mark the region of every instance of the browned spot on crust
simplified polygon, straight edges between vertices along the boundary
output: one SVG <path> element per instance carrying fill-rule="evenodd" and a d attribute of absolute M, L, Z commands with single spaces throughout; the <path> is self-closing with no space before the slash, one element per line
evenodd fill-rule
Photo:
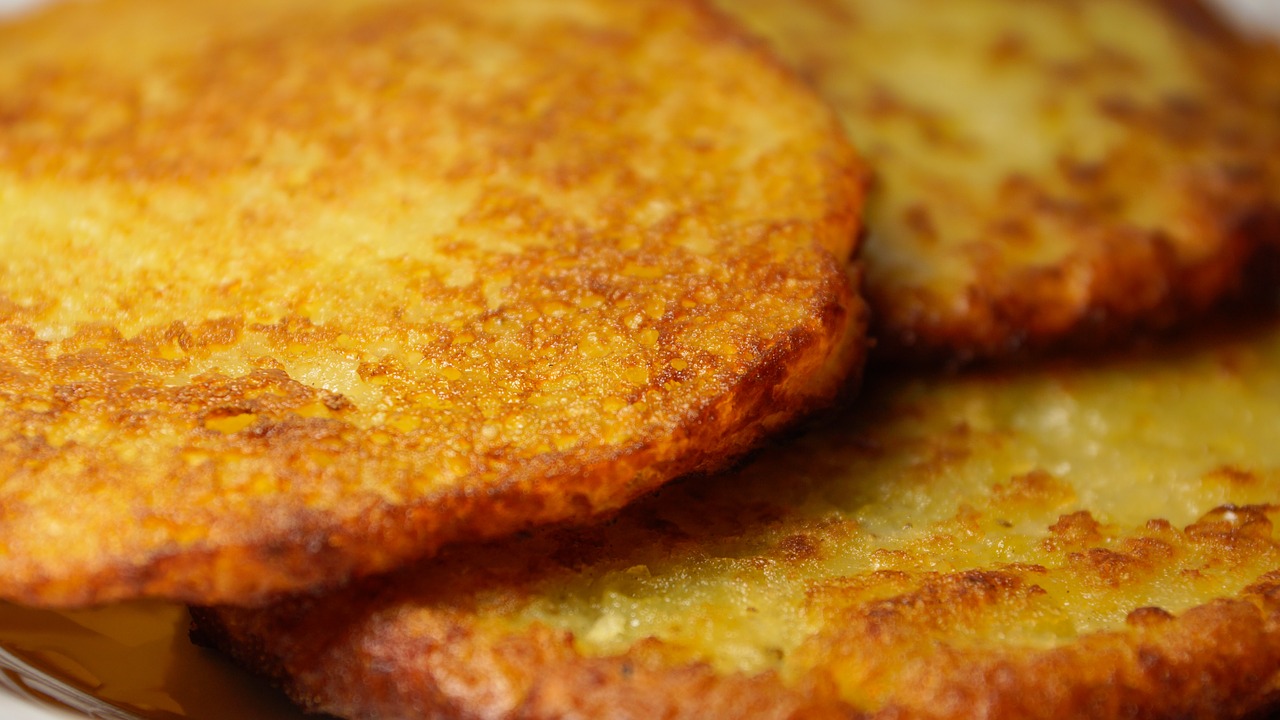
<path fill-rule="evenodd" d="M 1146 561 L 1145 555 L 1152 552 L 1170 554 L 1171 548 L 1164 544 L 1143 537 L 1141 544 L 1133 548 L 1131 552 L 1119 552 L 1102 548 L 1091 548 L 1083 552 L 1069 554 L 1068 563 L 1076 569 L 1086 582 L 1113 587 L 1119 587 L 1134 582 L 1144 575 L 1153 572 L 1154 564 Z"/>
<path fill-rule="evenodd" d="M 1053 534 L 1042 542 L 1047 550 L 1057 550 L 1068 547 L 1088 545 L 1096 542 L 1102 538 L 1100 532 L 1101 526 L 1088 511 L 1080 511 L 1062 516 L 1048 530 Z"/>
<path fill-rule="evenodd" d="M 780 542 L 779 547 L 788 561 L 793 562 L 818 559 L 821 553 L 821 546 L 819 541 L 805 534 L 795 534 L 785 538 Z"/>
<path fill-rule="evenodd" d="M 1273 540 L 1273 524 L 1267 513 L 1275 508 L 1260 506 L 1250 506 L 1240 507 L 1228 505 L 1216 509 L 1185 529 L 1189 536 L 1207 542 L 1219 542 L 1230 543 L 1253 540 L 1268 542 Z"/>
<path fill-rule="evenodd" d="M 860 635 L 884 645 L 900 642 L 924 630 L 936 631 L 950 627 L 968 627 L 992 605 L 1011 601 L 1043 592 L 1037 586 L 1024 584 L 1020 577 L 1008 573 L 989 571 L 969 571 L 961 573 L 928 578 L 915 590 L 886 599 L 875 601 L 842 614 L 840 625 L 851 624 L 850 636 Z"/>
<path fill-rule="evenodd" d="M 1042 468 L 1014 477 L 1006 483 L 995 486 L 991 497 L 994 502 L 1042 505 L 1053 502 L 1061 502 L 1071 498 L 1072 494 L 1070 487 L 1060 481 Z"/>
<path fill-rule="evenodd" d="M 1212 480 L 1224 482 L 1234 485 L 1248 486 L 1257 484 L 1260 481 L 1256 474 L 1240 468 L 1228 465 L 1220 467 L 1210 472 L 1207 477 Z"/>

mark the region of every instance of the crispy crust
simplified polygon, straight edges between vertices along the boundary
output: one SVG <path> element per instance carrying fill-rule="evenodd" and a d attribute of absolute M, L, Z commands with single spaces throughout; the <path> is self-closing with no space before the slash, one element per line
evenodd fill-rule
<path fill-rule="evenodd" d="M 1239 290 L 1242 274 L 1278 210 L 1280 181 L 1267 168 L 1280 132 L 1274 111 L 1261 105 L 1247 81 L 1254 63 L 1250 45 L 1200 0 L 1112 0 L 1025 2 L 1018 0 L 920 0 L 892 3 L 875 0 L 721 0 L 720 4 L 770 40 L 833 103 L 878 175 L 868 212 L 868 293 L 878 345 L 876 356 L 887 362 L 943 361 L 951 364 L 1063 347 L 1091 347 L 1129 337 L 1134 331 L 1169 328 Z"/>
<path fill-rule="evenodd" d="M 244 604 L 393 567 L 453 540 L 497 536 L 543 522 L 582 519 L 612 509 L 677 475 L 716 469 L 803 413 L 830 402 L 862 359 L 866 323 L 853 256 L 864 174 L 832 115 L 765 51 L 697 2 L 578 0 L 563 3 L 360 0 L 327 3 L 105 0 L 63 5 L 0 29 L 0 211 L 6 219 L 0 255 L 0 596 L 30 604 L 71 605 L 142 596 Z"/>
<path fill-rule="evenodd" d="M 362 612 L 367 608 L 347 606 L 335 625 L 321 625 L 307 609 L 286 605 L 254 618 L 239 610 L 193 609 L 194 641 L 225 651 L 249 669 L 275 681 L 304 709 L 351 718 L 486 717 L 535 719 L 653 717 L 678 718 L 1055 718 L 1241 718 L 1275 706 L 1280 678 L 1280 575 L 1271 575 L 1250 587 L 1245 599 L 1216 601 L 1175 618 L 1161 610 L 1135 611 L 1126 631 L 1095 634 L 1073 645 L 1052 650 L 967 651 L 946 647 L 914 669 L 915 689 L 896 682 L 887 704 L 871 713 L 842 700 L 833 680 L 820 674 L 796 688 L 773 673 L 723 676 L 705 664 L 662 661 L 660 652 L 643 646 L 618 657 L 588 658 L 572 652 L 572 638 L 538 629 L 520 634 L 484 634 L 471 623 L 437 613 L 415 616 L 410 634 L 403 625 L 370 629 L 355 637 L 340 631 L 348 625 L 347 611 Z M 938 578 L 937 584 L 983 588 L 1017 581 L 998 574 L 968 573 Z M 853 632 L 834 640 L 846 645 L 869 642 L 890 655 L 902 651 Z M 952 609 L 911 596 L 919 613 L 941 613 Z M 972 597 L 967 603 L 980 606 L 987 598 Z"/>
<path fill-rule="evenodd" d="M 260 610 L 195 608 L 196 637 L 274 680 L 302 707 L 346 717 L 624 718 L 628 717 L 1119 718 L 1236 718 L 1274 706 L 1280 679 L 1280 542 L 1272 529 L 1280 514 L 1280 455 L 1272 440 L 1280 391 L 1280 322 L 1264 327 L 1108 361 L 922 381 L 882 378 L 856 421 L 829 424 L 733 474 L 670 486 L 594 528 L 536 533 L 503 543 L 452 549 L 436 559 L 323 596 L 297 598 Z"/>
<path fill-rule="evenodd" d="M 784 687 L 774 675 L 722 677 L 706 665 L 663 662 L 661 648 L 643 648 L 621 657 L 585 658 L 573 652 L 570 638 L 540 629 L 523 634 L 487 633 L 468 619 L 456 620 L 445 613 L 415 617 L 413 635 L 396 626 L 355 636 L 320 632 L 306 606 L 288 605 L 251 619 L 233 610 L 192 609 L 195 642 L 223 649 L 248 668 L 277 681 L 303 709 L 350 718 L 460 718 L 464 717 L 575 718 L 661 717 L 668 718 L 849 718 L 861 716 L 837 698 L 830 682 L 797 689 Z M 274 639 L 255 646 L 257 638 L 283 635 L 289 646 L 287 659 L 280 658 L 281 646 Z M 325 653 L 322 665 L 301 660 L 307 652 Z M 347 610 L 359 612 L 366 608 L 345 606 L 339 622 L 348 621 Z M 377 662 L 386 663 L 382 672 L 372 670 Z M 300 614 L 305 619 L 299 624 L 289 619 Z"/>

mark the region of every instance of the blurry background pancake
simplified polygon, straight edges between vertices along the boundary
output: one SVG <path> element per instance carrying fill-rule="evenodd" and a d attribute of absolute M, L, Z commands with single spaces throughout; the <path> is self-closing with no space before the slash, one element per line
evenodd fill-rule
<path fill-rule="evenodd" d="M 543 521 L 577 519 L 610 509 L 678 474 L 713 469 L 809 407 L 829 400 L 862 353 L 863 315 L 852 264 L 863 175 L 832 114 L 756 44 L 695 2 L 296 0 L 102 0 L 62 5 L 0 27 L 0 521 L 0 596 L 32 604 L 77 604 L 144 595 L 208 602 L 244 602 L 391 567 L 452 539 L 493 536 Z"/>
<path fill-rule="evenodd" d="M 839 110 L 852 137 L 877 174 L 868 210 L 867 291 L 881 353 L 894 360 L 962 361 L 972 357 L 997 357 L 1052 346 L 1098 345 L 1139 329 L 1163 328 L 1200 311 L 1237 287 L 1242 268 L 1265 232 L 1263 219 L 1279 206 L 1277 177 L 1266 167 L 1280 134 L 1280 117 L 1257 102 L 1249 84 L 1251 47 L 1197 0 L 1085 0 L 1038 2 L 1001 0 L 720 0 L 719 5 L 767 38 Z"/>
<path fill-rule="evenodd" d="M 1261 85 L 1261 97 L 1265 104 L 1265 112 L 1280 124 L 1280 41 L 1272 37 L 1258 44 L 1254 75 Z M 1269 169 L 1271 178 L 1272 208 L 1266 234 L 1272 254 L 1269 259 L 1273 266 L 1280 266 L 1280 233 L 1280 179 L 1280 137 L 1274 137 L 1272 141 L 1271 149 L 1266 155 L 1270 164 Z M 1280 30 L 1280 8 L 1277 8 L 1277 19 L 1274 24 L 1276 30 Z M 1275 287 L 1280 281 L 1273 279 L 1270 286 Z M 1280 278 L 1280 271 L 1275 271 L 1273 277 Z"/>
<path fill-rule="evenodd" d="M 303 706 L 351 717 L 668 717 L 1089 718 L 1125 717 L 1232 718 L 1270 704 L 1280 675 L 1280 548 L 1273 526 L 1280 514 L 1280 319 L 1118 356 L 945 378 L 879 378 L 855 415 L 825 423 L 792 443 L 772 448 L 742 470 L 703 481 L 678 483 L 625 510 L 612 523 L 580 531 L 545 531 L 511 542 L 464 548 L 324 597 L 301 598 L 258 610 L 197 610 L 200 635 L 277 681 Z"/>

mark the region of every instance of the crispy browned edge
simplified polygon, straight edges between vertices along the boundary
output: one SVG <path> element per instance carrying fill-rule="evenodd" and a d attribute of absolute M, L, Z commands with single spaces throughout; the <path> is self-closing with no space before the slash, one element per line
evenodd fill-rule
<path fill-rule="evenodd" d="M 12 600 L 49 607 L 73 607 L 143 596 L 161 596 L 185 602 L 264 604 L 283 593 L 305 587 L 333 587 L 355 577 L 383 572 L 432 553 L 446 543 L 499 537 L 543 523 L 585 520 L 612 511 L 677 476 L 713 472 L 732 463 L 766 437 L 791 425 L 810 412 L 832 405 L 856 387 L 866 357 L 868 313 L 860 294 L 862 275 L 857 243 L 868 173 L 841 131 L 832 111 L 829 151 L 821 156 L 828 213 L 813 225 L 815 247 L 850 246 L 850 257 L 838 258 L 826 251 L 828 280 L 809 323 L 795 329 L 754 366 L 743 369 L 738 385 L 664 431 L 663 437 L 647 436 L 628 446 L 608 447 L 589 454 L 549 454 L 532 459 L 515 474 L 486 489 L 453 489 L 428 496 L 412 504 L 374 507 L 357 522 L 336 527 L 329 516 L 306 515 L 295 518 L 290 537 L 265 545 L 249 544 L 199 551 L 185 550 L 156 558 L 144 568 L 123 568 L 91 578 L 52 578 L 33 582 L 13 594 Z M 701 18 L 707 35 L 735 44 L 781 74 L 792 75 L 768 47 L 744 34 L 736 24 L 702 0 L 679 0 Z M 367 553 L 326 553 L 326 547 L 371 547 Z M 210 575 L 221 578 L 216 588 L 209 585 Z M 810 92 L 797 78 L 796 92 Z"/>
<path fill-rule="evenodd" d="M 1222 178 L 1221 188 L 1200 187 L 1197 234 L 1220 239 L 1218 252 L 1192 265 L 1181 262 L 1167 236 L 1110 228 L 1106 234 L 1110 250 L 1102 262 L 1075 255 L 1052 267 L 1028 270 L 999 283 L 977 281 L 970 315 L 963 317 L 889 317 L 878 309 L 887 307 L 885 294 L 870 286 L 866 291 L 873 310 L 874 364 L 957 366 L 971 362 L 1022 358 L 1066 350 L 1074 352 L 1122 343 L 1137 334 L 1161 333 L 1197 319 L 1247 293 L 1249 266 L 1260 259 L 1268 239 L 1280 242 L 1280 172 L 1265 172 L 1263 197 L 1246 203 L 1231 187 L 1259 183 L 1259 177 Z M 1145 0 L 1166 11 L 1173 21 L 1239 60 L 1241 78 L 1223 78 L 1235 82 L 1250 74 L 1258 64 L 1255 42 L 1242 36 L 1223 16 L 1202 0 Z M 1072 285 L 1082 273 L 1092 278 L 1085 301 L 1072 301 Z M 1280 121 L 1277 117 L 1270 140 L 1280 144 Z M 1260 104 L 1255 108 L 1262 114 L 1273 108 Z"/>
<path fill-rule="evenodd" d="M 810 412 L 827 407 L 856 386 L 865 352 L 866 308 L 847 282 L 832 280 L 830 296 L 814 329 L 797 329 L 763 361 L 745 371 L 739 384 L 695 415 L 683 418 L 665 437 L 642 440 L 628 446 L 603 449 L 589 457 L 543 456 L 522 465 L 520 474 L 482 491 L 458 487 L 404 506 L 387 504 L 369 511 L 359 522 L 333 527 L 327 516 L 299 516 L 290 537 L 265 546 L 249 544 L 159 557 L 143 569 L 125 568 L 90 579 L 75 577 L 31 583 L 15 599 L 32 605 L 69 607 L 139 596 L 159 595 L 190 602 L 234 601 L 252 605 L 268 602 L 285 588 L 335 586 L 353 577 L 391 569 L 407 561 L 434 552 L 444 543 L 498 537 L 542 523 L 569 520 L 584 521 L 620 506 L 677 476 L 715 471 L 731 464 L 765 437 L 786 428 Z M 333 547 L 369 546 L 367 554 L 331 553 L 301 539 L 322 537 Z M 215 574 L 224 579 L 211 593 L 207 577 Z M 851 277 L 859 276 L 856 266 L 849 267 Z M 217 568 L 235 568 L 235 572 L 217 572 Z"/>
<path fill-rule="evenodd" d="M 288 601 L 260 614 L 236 609 L 192 608 L 194 641 L 225 651 L 249 669 L 272 680 L 305 709 L 355 718 L 444 717 L 562 718 L 787 718 L 818 717 L 1046 719 L 1088 718 L 1237 718 L 1277 706 L 1280 694 L 1280 571 L 1261 577 L 1237 599 L 1219 599 L 1176 616 L 1151 607 L 1130 613 L 1127 631 L 1099 633 L 1051 650 L 1015 649 L 988 657 L 956 653 L 940 653 L 932 683 L 914 689 L 920 696 L 867 713 L 842 701 L 832 680 L 817 673 L 791 686 L 769 671 L 755 676 L 719 674 L 706 664 L 665 661 L 660 646 L 641 643 L 622 655 L 593 658 L 576 653 L 568 637 L 536 626 L 520 634 L 500 635 L 443 608 L 415 618 L 417 634 L 409 636 L 396 626 L 356 638 L 343 636 L 346 617 L 328 617 L 326 613 L 350 611 L 353 605 L 332 602 L 317 614 L 307 599 Z M 973 570 L 940 577 L 935 581 L 949 601 L 978 606 L 1018 578 L 999 571 Z M 358 599 L 375 609 L 378 604 L 378 584 L 369 584 Z M 380 658 L 399 668 L 393 674 L 377 667 Z"/>
<path fill-rule="evenodd" d="M 1114 252 L 1103 261 L 1080 262 L 1023 272 L 1000 286 L 985 285 L 985 297 L 974 305 L 975 312 L 963 319 L 923 318 L 903 326 L 875 313 L 872 334 L 876 344 L 870 359 L 879 365 L 948 366 L 1022 359 L 1060 352 L 1080 352 L 1123 343 L 1137 335 L 1160 334 L 1192 322 L 1235 300 L 1244 291 L 1246 270 L 1259 255 L 1273 216 L 1261 207 L 1257 212 L 1217 224 L 1210 232 L 1221 233 L 1225 241 L 1217 254 L 1189 266 L 1178 261 L 1168 240 L 1157 236 L 1135 246 L 1126 246 L 1126 235 L 1118 232 L 1113 239 Z M 1060 304 L 1059 299 L 1070 296 L 1073 277 L 1082 272 L 1092 277 L 1089 301 L 1082 305 Z M 872 307 L 884 307 L 887 301 L 867 290 Z"/>
<path fill-rule="evenodd" d="M 301 679 L 308 669 L 268 653 L 255 630 L 244 632 L 231 609 L 192 608 L 192 642 L 223 651 L 250 670 L 271 680 L 304 710 L 354 718 L 543 718 L 843 718 L 859 716 L 837 698 L 830 684 L 804 689 L 784 688 L 774 675 L 722 677 L 706 665 L 663 666 L 658 658 L 646 656 L 643 648 L 619 657 L 585 658 L 574 653 L 566 639 L 546 631 L 508 637 L 486 637 L 466 622 L 441 618 L 428 629 L 431 641 L 389 635 L 381 647 L 364 646 L 359 653 L 338 634 L 305 650 L 324 658 L 327 667 Z M 371 654 L 403 658 L 416 675 L 376 672 L 368 662 Z M 268 631 L 275 621 L 287 622 L 294 609 L 289 603 L 273 609 L 273 617 L 262 629 Z M 514 694 L 521 697 L 518 708 L 508 708 Z"/>
<path fill-rule="evenodd" d="M 189 602 L 207 602 L 231 598 L 243 604 L 264 604 L 280 594 L 282 587 L 333 587 L 351 578 L 388 570 L 412 559 L 431 554 L 447 543 L 497 537 L 546 522 L 585 520 L 623 505 L 673 478 L 687 474 L 714 472 L 732 463 L 767 436 L 785 429 L 808 413 L 831 405 L 856 386 L 865 353 L 866 308 L 847 283 L 833 281 L 829 300 L 823 309 L 818 331 L 798 329 L 768 357 L 745 372 L 737 387 L 669 430 L 669 436 L 600 451 L 587 458 L 555 456 L 534 458 L 522 467 L 520 474 L 482 491 L 462 487 L 432 495 L 408 506 L 388 505 L 372 509 L 356 523 L 343 524 L 335 530 L 327 516 L 300 516 L 289 538 L 267 545 L 232 546 L 198 552 L 184 551 L 155 559 L 149 566 L 91 578 L 75 577 L 30 584 L 16 600 L 30 604 L 70 607 L 154 594 Z M 301 539 L 321 537 L 334 547 L 369 546 L 368 554 L 330 553 Z M 225 579 L 211 592 L 207 582 L 211 573 Z M 216 572 L 230 566 L 235 572 Z"/>

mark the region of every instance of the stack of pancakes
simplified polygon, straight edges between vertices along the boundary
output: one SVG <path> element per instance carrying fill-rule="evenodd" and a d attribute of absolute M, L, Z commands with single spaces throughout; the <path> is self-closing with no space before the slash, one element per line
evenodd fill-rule
<path fill-rule="evenodd" d="M 1237 31 L 1196 0 L 267 0 L 98 0 L 59 3 L 0 26 L 0 599 L 58 609 L 148 598 L 193 604 L 194 636 L 273 680 L 303 708 L 351 718 L 1241 717 L 1280 706 L 1280 298 L 1280 50 Z"/>

